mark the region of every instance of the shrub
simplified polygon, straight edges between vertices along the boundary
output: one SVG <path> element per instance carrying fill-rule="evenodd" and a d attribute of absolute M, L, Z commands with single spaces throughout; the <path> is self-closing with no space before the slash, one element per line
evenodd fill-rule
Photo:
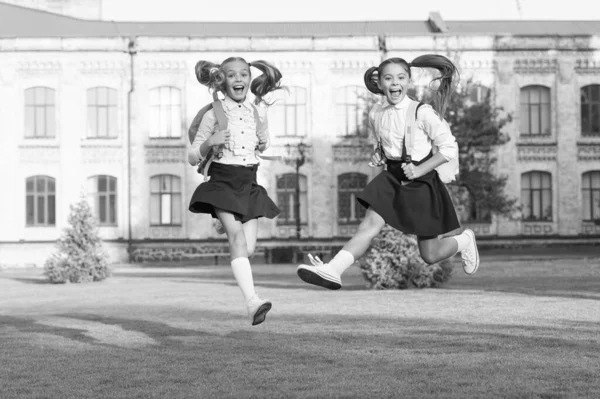
<path fill-rule="evenodd" d="M 51 282 L 58 283 L 71 282 L 75 283 L 104 280 L 111 274 L 108 266 L 107 255 L 102 246 L 102 241 L 98 235 L 91 210 L 86 200 L 82 198 L 77 204 L 69 206 L 71 211 L 68 220 L 70 227 L 66 228 L 57 242 L 58 251 L 45 262 L 45 274 Z"/>
<path fill-rule="evenodd" d="M 427 265 L 420 257 L 416 237 L 411 235 L 407 235 L 391 227 L 386 225 L 372 243 L 366 254 L 360 259 L 359 264 L 362 275 L 368 283 L 369 288 L 376 289 L 404 289 L 414 287 L 418 288 L 439 287 L 450 279 L 452 272 L 452 264 L 450 260 L 431 265 Z"/>

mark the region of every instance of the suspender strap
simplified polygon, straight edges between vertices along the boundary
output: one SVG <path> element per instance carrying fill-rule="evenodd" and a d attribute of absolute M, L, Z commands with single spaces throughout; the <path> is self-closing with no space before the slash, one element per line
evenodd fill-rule
<path fill-rule="evenodd" d="M 405 131 L 403 143 L 402 157 L 405 163 L 412 163 L 412 149 L 414 145 L 414 134 L 417 129 L 417 115 L 419 107 L 424 104 L 423 103 L 415 101 L 411 101 L 406 111 L 405 126 Z"/>

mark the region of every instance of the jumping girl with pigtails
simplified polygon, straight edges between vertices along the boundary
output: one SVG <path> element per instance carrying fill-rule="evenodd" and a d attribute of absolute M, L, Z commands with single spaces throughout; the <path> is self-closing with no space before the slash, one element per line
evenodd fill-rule
<path fill-rule="evenodd" d="M 267 148 L 270 142 L 266 109 L 257 105 L 265 102 L 263 97 L 272 91 L 282 88 L 280 82 L 282 76 L 279 70 L 265 61 L 257 61 L 250 63 L 239 57 L 229 57 L 219 65 L 205 61 L 197 62 L 196 73 L 198 81 L 213 91 L 214 102 L 201 110 L 190 127 L 190 140 L 192 144 L 188 154 L 188 161 L 193 165 L 200 165 L 199 172 L 211 177 L 197 187 L 191 198 L 189 210 L 194 213 L 208 213 L 220 221 L 227 236 L 231 258 L 231 265 L 235 279 L 243 294 L 252 325 L 261 324 L 272 306 L 271 302 L 259 298 L 255 291 L 251 267 L 249 259 L 255 250 L 259 217 L 275 218 L 281 211 L 269 197 L 265 189 L 257 183 L 257 171 L 261 152 Z M 260 70 L 263 74 L 252 80 L 250 66 Z M 254 104 L 247 98 L 249 88 L 255 96 Z M 217 92 L 224 94 L 224 100 L 218 99 Z"/>
<path fill-rule="evenodd" d="M 431 264 L 447 259 L 460 251 L 464 273 L 474 274 L 479 265 L 479 257 L 473 230 L 465 229 L 460 235 L 444 238 L 440 236 L 461 228 L 452 202 L 444 183 L 454 180 L 458 167 L 458 146 L 443 116 L 458 73 L 457 68 L 449 59 L 440 55 L 422 55 L 410 63 L 400 58 L 391 58 L 367 70 L 363 78 L 368 91 L 383 96 L 383 102 L 377 105 L 369 112 L 369 122 L 376 140 L 376 149 L 369 166 L 387 165 L 386 169 L 374 178 L 357 197 L 358 202 L 368 210 L 356 233 L 328 264 L 324 264 L 320 260 L 309 255 L 312 265 L 300 265 L 296 271 L 304 282 L 335 290 L 342 287 L 341 274 L 366 252 L 372 240 L 380 231 L 386 223 L 403 233 L 417 235 L 419 253 L 426 263 Z M 436 68 L 442 75 L 432 80 L 439 82 L 435 100 L 436 109 L 413 100 L 406 95 L 411 81 L 411 67 Z"/>

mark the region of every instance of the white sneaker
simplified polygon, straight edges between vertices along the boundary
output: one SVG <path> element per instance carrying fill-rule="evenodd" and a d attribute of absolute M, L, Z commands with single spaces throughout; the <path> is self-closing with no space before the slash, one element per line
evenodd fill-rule
<path fill-rule="evenodd" d="M 477 270 L 479 266 L 480 261 L 474 233 L 471 229 L 467 229 L 463 232 L 471 237 L 471 242 L 465 250 L 461 251 L 462 263 L 463 269 L 466 274 L 470 275 L 474 274 Z"/>
<path fill-rule="evenodd" d="M 260 299 L 257 294 L 249 299 L 247 303 L 247 309 L 253 326 L 264 322 L 266 315 L 272 307 L 272 303 L 269 301 Z"/>
<path fill-rule="evenodd" d="M 223 225 L 219 219 L 215 219 L 213 222 L 213 226 L 216 232 L 220 235 L 225 233 L 225 230 Z"/>
<path fill-rule="evenodd" d="M 300 265 L 297 269 L 297 273 L 300 278 L 307 283 L 323 287 L 332 290 L 337 290 L 342 287 L 341 276 L 330 268 L 328 264 L 324 264 L 318 257 L 313 257 L 310 253 L 308 256 L 312 264 L 313 265 Z"/>

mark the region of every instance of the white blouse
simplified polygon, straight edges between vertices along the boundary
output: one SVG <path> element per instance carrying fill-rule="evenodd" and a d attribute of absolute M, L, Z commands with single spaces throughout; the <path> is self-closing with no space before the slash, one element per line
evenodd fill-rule
<path fill-rule="evenodd" d="M 233 101 L 229 97 L 225 97 L 225 99 L 221 100 L 225 114 L 228 120 L 228 128 L 231 134 L 229 144 L 223 150 L 223 157 L 219 159 L 215 159 L 214 162 L 237 165 L 250 165 L 257 164 L 259 161 L 255 154 L 255 150 L 258 143 L 254 106 L 247 97 L 244 102 L 240 103 Z M 217 131 L 217 122 L 214 110 L 210 109 L 203 117 L 192 145 L 191 151 L 201 159 L 200 152 L 201 145 L 213 134 Z M 257 107 L 260 121 L 260 131 L 269 139 L 268 125 L 266 111 L 265 107 Z"/>
<path fill-rule="evenodd" d="M 414 133 L 412 155 L 413 160 L 419 161 L 428 155 L 432 149 L 432 145 L 437 146 L 439 151 L 447 161 L 458 158 L 458 146 L 449 126 L 445 120 L 441 119 L 431 106 L 425 104 L 419 108 L 417 115 L 417 131 Z M 406 121 L 406 109 L 412 100 L 406 96 L 398 105 L 390 105 L 384 97 L 383 102 L 375 105 L 369 114 L 369 122 L 374 134 L 376 143 L 379 137 L 382 143 L 382 147 L 386 157 L 391 160 L 401 160 L 404 137 L 404 128 Z M 375 126 L 379 126 L 381 131 L 376 131 Z"/>

